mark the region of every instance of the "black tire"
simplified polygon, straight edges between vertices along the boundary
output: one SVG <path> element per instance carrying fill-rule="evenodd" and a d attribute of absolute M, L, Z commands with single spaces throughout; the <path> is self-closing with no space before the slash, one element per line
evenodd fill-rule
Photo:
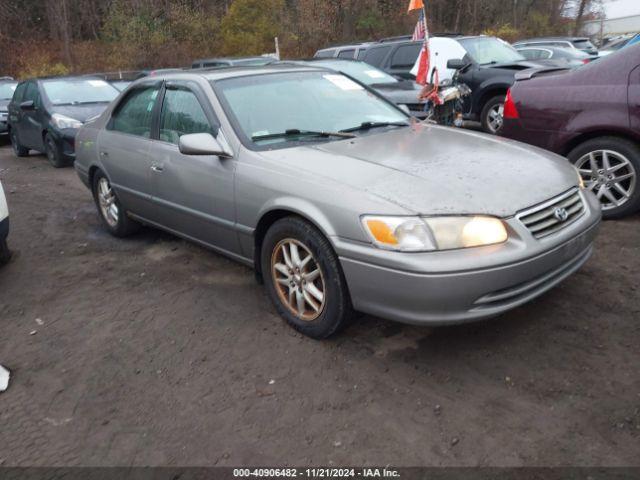
<path fill-rule="evenodd" d="M 621 202 L 620 206 L 612 206 L 612 202 L 606 196 L 607 191 L 602 196 L 601 201 L 603 205 L 603 218 L 608 219 L 618 219 L 637 212 L 640 208 L 640 147 L 635 143 L 628 140 L 616 137 L 599 137 L 587 141 L 574 148 L 568 155 L 569 160 L 578 167 L 584 167 L 591 164 L 585 157 L 594 152 L 598 168 L 602 166 L 602 157 L 599 151 L 608 151 L 616 154 L 608 156 L 610 166 L 620 165 L 619 158 L 623 158 L 629 161 L 629 167 L 624 167 L 609 174 L 602 169 L 593 176 L 582 173 L 583 178 L 588 186 L 595 178 L 598 183 L 592 189 L 597 196 L 604 183 L 605 190 L 609 190 L 609 195 L 613 195 L 615 199 L 623 199 L 621 192 L 615 188 L 617 182 L 621 188 L 629 193 L 628 199 Z M 635 177 L 616 182 L 611 180 L 629 175 L 633 173 Z"/>
<path fill-rule="evenodd" d="M 329 242 L 317 228 L 300 218 L 293 216 L 279 220 L 270 227 L 263 241 L 261 252 L 261 268 L 267 292 L 278 312 L 294 329 L 314 339 L 324 339 L 334 334 L 347 323 L 352 314 L 351 300 L 343 273 L 338 258 Z M 291 290 L 289 286 L 276 287 L 272 265 L 278 257 L 282 243 L 292 239 L 313 254 L 313 259 L 306 266 L 314 271 L 319 267 L 320 275 L 315 282 L 319 281 L 324 289 L 324 300 L 319 312 L 314 312 L 318 317 L 304 320 L 287 305 L 283 289 Z M 297 286 L 302 295 L 307 295 L 307 287 Z"/>
<path fill-rule="evenodd" d="M 46 134 L 44 142 L 46 156 L 51 165 L 56 168 L 61 168 L 67 166 L 67 162 L 65 162 L 60 153 L 57 145 L 54 139 L 50 134 Z"/>
<path fill-rule="evenodd" d="M 484 106 L 481 113 L 481 122 L 483 131 L 487 133 L 495 135 L 499 134 L 502 128 L 502 122 L 500 122 L 500 126 L 496 129 L 492 127 L 491 121 L 489 117 L 491 112 L 495 107 L 500 105 L 504 106 L 506 94 L 493 96 Z"/>
<path fill-rule="evenodd" d="M 111 235 L 120 238 L 128 236 L 134 233 L 139 229 L 140 225 L 131 219 L 126 212 L 113 190 L 111 190 L 113 197 L 113 203 L 117 208 L 117 221 L 111 222 L 108 220 L 103 212 L 99 195 L 99 188 L 101 180 L 105 180 L 111 189 L 110 181 L 102 171 L 98 171 L 93 175 L 92 190 L 94 199 L 98 212 L 98 214 L 104 226 Z"/>
<path fill-rule="evenodd" d="M 0 265 L 6 264 L 9 260 L 11 257 L 11 253 L 6 242 L 6 240 L 0 240 Z"/>
<path fill-rule="evenodd" d="M 14 154 L 18 157 L 25 157 L 29 155 L 29 149 L 22 146 L 19 141 L 17 134 L 13 128 L 12 128 L 9 135 Z"/>

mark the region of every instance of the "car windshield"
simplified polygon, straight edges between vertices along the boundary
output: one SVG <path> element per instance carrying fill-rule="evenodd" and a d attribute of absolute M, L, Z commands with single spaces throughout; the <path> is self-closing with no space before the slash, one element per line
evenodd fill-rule
<path fill-rule="evenodd" d="M 352 135 L 345 135 L 340 131 L 363 128 L 362 132 L 379 127 L 398 128 L 409 123 L 409 116 L 344 75 L 336 73 L 310 71 L 306 72 L 291 72 L 230 78 L 212 82 L 244 142 L 258 148 L 275 148 L 291 146 L 302 142 L 338 140 Z"/>
<path fill-rule="evenodd" d="M 54 80 L 48 80 L 43 82 L 43 87 L 48 98 L 53 105 L 68 105 L 98 103 L 107 103 L 113 100 L 119 95 L 119 91 L 107 82 L 99 79 L 58 79 Z"/>
<path fill-rule="evenodd" d="M 379 70 L 364 62 L 348 61 L 320 61 L 316 62 L 313 62 L 312 65 L 317 65 L 339 71 L 354 78 L 365 85 L 371 85 L 385 83 L 398 83 L 397 79 L 388 74 L 383 71 Z"/>
<path fill-rule="evenodd" d="M 515 48 L 503 41 L 492 37 L 465 38 L 458 41 L 465 49 L 473 60 L 477 63 L 481 65 L 498 64 L 516 62 L 526 60 Z"/>
<path fill-rule="evenodd" d="M 17 83 L 3 83 L 1 84 L 0 85 L 0 100 L 8 100 L 12 98 L 17 85 Z"/>

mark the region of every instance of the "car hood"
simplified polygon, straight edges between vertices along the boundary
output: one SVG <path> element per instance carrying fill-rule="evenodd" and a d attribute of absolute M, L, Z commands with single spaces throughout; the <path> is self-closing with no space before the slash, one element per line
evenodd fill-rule
<path fill-rule="evenodd" d="M 51 113 L 57 113 L 81 121 L 83 123 L 92 118 L 98 116 L 106 109 L 109 104 L 107 103 L 94 103 L 96 104 L 60 106 L 53 106 L 51 109 Z"/>
<path fill-rule="evenodd" d="M 420 85 L 413 81 L 406 80 L 398 82 L 374 84 L 371 87 L 386 98 L 397 104 L 414 104 L 425 103 L 417 99 L 422 89 Z"/>
<path fill-rule="evenodd" d="M 505 63 L 499 63 L 487 65 L 482 65 L 481 68 L 499 69 L 506 70 L 514 70 L 516 71 L 525 69 L 542 67 L 544 64 L 540 62 L 525 60 L 521 61 Z"/>
<path fill-rule="evenodd" d="M 303 170 L 317 178 L 330 179 L 371 194 L 395 204 L 414 214 L 434 215 L 445 214 L 485 214 L 506 218 L 564 192 L 577 185 L 577 175 L 574 168 L 564 158 L 543 150 L 516 142 L 479 133 L 427 124 L 417 123 L 411 127 L 371 134 L 352 139 L 303 147 L 263 152 L 265 156 L 292 169 Z"/>

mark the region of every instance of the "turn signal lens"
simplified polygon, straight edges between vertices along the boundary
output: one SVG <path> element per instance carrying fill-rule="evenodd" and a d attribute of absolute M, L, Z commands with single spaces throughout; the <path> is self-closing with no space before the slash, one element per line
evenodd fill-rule
<path fill-rule="evenodd" d="M 520 119 L 519 114 L 512 96 L 511 89 L 509 89 L 505 100 L 503 115 L 504 118 L 513 119 Z"/>
<path fill-rule="evenodd" d="M 413 252 L 434 250 L 435 246 L 430 232 L 426 224 L 421 219 L 412 217 L 384 217 L 364 217 L 362 223 L 373 242 L 378 246 L 382 248 L 408 252 Z"/>
<path fill-rule="evenodd" d="M 366 222 L 370 232 L 376 241 L 380 243 L 391 245 L 397 245 L 398 241 L 393 232 L 390 226 L 384 222 L 380 220 L 368 220 Z"/>

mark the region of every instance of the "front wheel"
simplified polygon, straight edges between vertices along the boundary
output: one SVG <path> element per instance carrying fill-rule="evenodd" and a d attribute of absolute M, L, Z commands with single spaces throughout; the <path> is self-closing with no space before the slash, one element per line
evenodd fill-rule
<path fill-rule="evenodd" d="M 632 142 L 618 137 L 600 137 L 584 142 L 569 153 L 568 158 L 577 168 L 587 188 L 593 192 L 601 202 L 604 218 L 611 219 L 620 218 L 634 213 L 640 209 L 640 188 L 638 188 L 638 174 L 640 170 L 640 147 Z"/>
<path fill-rule="evenodd" d="M 53 137 L 49 133 L 45 137 L 45 153 L 49 162 L 53 167 L 57 168 L 61 168 L 66 165 L 61 155 Z"/>
<path fill-rule="evenodd" d="M 2 265 L 8 262 L 11 256 L 11 253 L 6 242 L 6 240 L 0 240 L 0 265 Z"/>
<path fill-rule="evenodd" d="M 92 187 L 94 199 L 96 205 L 103 224 L 112 235 L 118 237 L 125 237 L 137 231 L 138 225 L 128 217 L 120 202 L 111 186 L 110 182 L 103 172 L 99 171 L 94 175 Z"/>
<path fill-rule="evenodd" d="M 351 301 L 346 283 L 338 259 L 329 242 L 316 228 L 298 217 L 287 217 L 276 222 L 268 231 L 263 242 L 261 253 L 261 265 L 267 291 L 278 312 L 293 328 L 310 337 L 317 339 L 328 338 L 346 324 L 352 313 Z"/>
<path fill-rule="evenodd" d="M 485 105 L 481 113 L 481 121 L 483 130 L 487 133 L 495 135 L 499 134 L 502 129 L 503 122 L 505 95 L 499 95 L 490 99 Z"/>

